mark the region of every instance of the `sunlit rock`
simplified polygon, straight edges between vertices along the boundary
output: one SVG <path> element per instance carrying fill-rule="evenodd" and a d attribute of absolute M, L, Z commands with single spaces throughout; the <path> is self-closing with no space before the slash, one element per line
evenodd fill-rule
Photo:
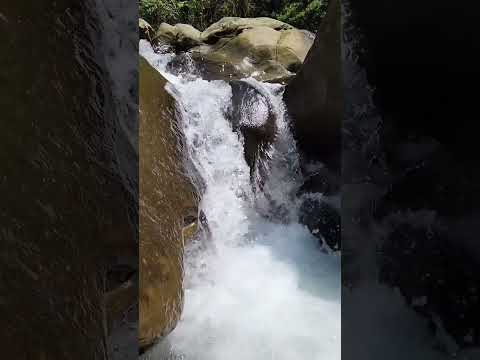
<path fill-rule="evenodd" d="M 141 57 L 140 64 L 140 124 L 139 128 L 140 144 L 140 257 L 140 287 L 139 291 L 140 311 L 139 339 L 141 348 L 145 348 L 170 332 L 175 326 L 180 316 L 183 304 L 183 248 L 185 240 L 184 235 L 189 236 L 195 233 L 198 197 L 190 179 L 186 177 L 183 155 L 181 151 L 182 141 L 177 120 L 174 99 L 165 91 L 166 80 Z"/>

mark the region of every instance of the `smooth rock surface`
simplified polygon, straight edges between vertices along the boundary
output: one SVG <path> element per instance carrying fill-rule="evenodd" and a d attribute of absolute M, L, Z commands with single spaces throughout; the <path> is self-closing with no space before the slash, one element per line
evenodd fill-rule
<path fill-rule="evenodd" d="M 201 37 L 202 41 L 206 43 L 215 43 L 220 39 L 226 37 L 232 37 L 237 35 L 243 31 L 243 30 L 258 27 L 267 27 L 276 30 L 283 30 L 292 29 L 292 26 L 275 19 L 265 17 L 261 18 L 250 18 L 226 17 L 213 24 L 203 31 Z"/>
<path fill-rule="evenodd" d="M 165 90 L 167 81 L 141 57 L 140 62 L 140 196 L 140 310 L 139 339 L 141 348 L 146 348 L 173 330 L 180 316 L 183 304 L 183 257 L 184 235 L 192 234 L 198 211 L 198 196 L 195 188 L 186 176 L 185 161 L 181 152 L 182 140 L 177 121 L 174 98 Z"/>

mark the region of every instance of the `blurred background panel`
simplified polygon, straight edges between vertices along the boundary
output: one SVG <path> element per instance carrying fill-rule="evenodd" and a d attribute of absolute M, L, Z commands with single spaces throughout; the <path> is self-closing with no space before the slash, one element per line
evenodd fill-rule
<path fill-rule="evenodd" d="M 137 357 L 138 249 L 138 75 L 138 3 L 124 1 L 3 1 L 0 5 L 0 96 L 2 127 L 0 134 L 0 306 L 2 359 L 126 359 Z"/>
<path fill-rule="evenodd" d="M 374 0 L 366 2 L 343 0 L 343 43 L 346 114 L 343 127 L 342 202 L 343 287 L 342 296 L 342 355 L 344 359 L 447 359 L 453 357 L 470 360 L 479 358 L 480 334 L 480 291 L 478 227 L 480 190 L 478 186 L 480 178 L 476 132 L 477 94 L 475 87 L 480 77 L 477 34 L 478 10 L 475 2 Z"/>

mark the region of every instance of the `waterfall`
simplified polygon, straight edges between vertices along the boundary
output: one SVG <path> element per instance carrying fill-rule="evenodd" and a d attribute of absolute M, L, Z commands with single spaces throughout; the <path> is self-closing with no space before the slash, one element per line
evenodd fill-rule
<path fill-rule="evenodd" d="M 211 239 L 195 241 L 187 247 L 185 259 L 185 302 L 182 317 L 175 330 L 145 357 L 152 359 L 217 360 L 293 360 L 340 360 L 340 257 L 322 251 L 318 241 L 298 220 L 298 202 L 295 193 L 302 181 L 298 166 L 298 157 L 290 130 L 282 98 L 283 89 L 281 85 L 261 83 L 252 79 L 244 80 L 269 100 L 271 110 L 275 113 L 277 133 L 276 139 L 266 151 L 266 169 L 262 186 L 252 186 L 252 176 L 244 155 L 244 138 L 234 131 L 226 115 L 232 103 L 232 86 L 226 81 L 207 81 L 190 74 L 173 75 L 166 70 L 171 54 L 154 52 L 148 42 L 140 41 L 140 53 L 170 82 L 166 89 L 176 98 L 188 154 L 205 185 L 201 206 L 209 225 Z M 261 100 L 245 121 L 256 123 L 263 121 Z"/>

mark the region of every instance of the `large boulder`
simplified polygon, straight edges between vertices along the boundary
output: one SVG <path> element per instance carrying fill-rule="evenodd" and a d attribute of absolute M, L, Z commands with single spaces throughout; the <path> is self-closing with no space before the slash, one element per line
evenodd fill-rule
<path fill-rule="evenodd" d="M 292 26 L 275 19 L 265 17 L 255 18 L 225 17 L 210 26 L 204 31 L 202 32 L 201 37 L 202 41 L 206 43 L 216 43 L 219 39 L 236 36 L 244 30 L 259 27 L 267 27 L 274 30 L 283 30 L 292 29 Z"/>
<path fill-rule="evenodd" d="M 313 42 L 308 33 L 295 29 L 290 29 L 279 31 L 267 26 L 258 26 L 241 30 L 233 36 L 219 39 L 214 45 L 204 45 L 191 50 L 195 57 L 200 57 L 210 63 L 234 68 L 244 77 L 253 77 L 261 81 L 278 82 L 287 82 L 303 62 Z"/>
<path fill-rule="evenodd" d="M 235 65 L 245 72 L 254 72 L 266 67 L 267 62 L 276 62 L 288 71 L 297 71 L 305 59 L 313 43 L 313 39 L 306 33 L 297 29 L 290 29 L 283 31 L 278 31 L 266 26 L 259 26 L 244 30 L 234 37 L 227 39 L 221 39 L 216 47 L 203 47 L 210 56 L 214 56 L 222 58 L 227 62 Z"/>
<path fill-rule="evenodd" d="M 285 91 L 284 97 L 289 113 L 293 120 L 293 129 L 299 148 L 307 159 L 313 159 L 318 160 L 335 169 L 339 169 L 340 163 L 341 137 L 341 127 L 343 115 L 343 86 L 341 74 L 341 28 L 340 5 L 339 0 L 332 0 L 329 5 L 326 17 L 322 21 L 314 43 L 306 58 L 303 66 L 296 76 L 288 85 Z"/>
<path fill-rule="evenodd" d="M 139 339 L 141 348 L 146 348 L 171 331 L 180 317 L 183 301 L 182 283 L 183 279 L 183 245 L 186 240 L 186 236 L 194 233 L 198 210 L 198 198 L 195 188 L 185 174 L 184 159 L 181 153 L 182 139 L 177 121 L 174 100 L 165 89 L 167 81 L 141 57 L 140 62 L 140 124 L 139 129 L 140 165 L 139 169 L 140 181 L 140 271 L 139 308 L 140 312 Z"/>
<path fill-rule="evenodd" d="M 224 56 L 234 63 L 239 63 L 246 58 L 255 64 L 270 59 L 275 59 L 276 48 L 281 33 L 268 27 L 256 27 L 254 28 L 245 30 L 235 37 L 220 46 L 220 48 L 215 50 L 219 54 Z"/>
<path fill-rule="evenodd" d="M 184 53 L 180 53 L 172 63 L 181 63 L 185 60 L 192 59 L 197 65 L 202 77 L 209 79 L 238 79 L 248 77 L 253 77 L 261 81 L 286 83 L 292 78 L 300 67 L 313 43 L 314 36 L 309 32 L 296 29 L 289 25 L 274 19 L 266 18 L 225 18 L 207 28 L 202 34 L 188 25 L 178 24 L 174 26 L 163 23 L 157 32 L 157 40 L 170 45 L 177 50 L 183 51 L 190 50 L 187 59 Z"/>
<path fill-rule="evenodd" d="M 201 44 L 201 35 L 200 31 L 196 29 L 192 26 L 188 24 L 177 24 L 173 26 L 166 23 L 162 23 L 156 33 L 155 37 L 155 41 L 158 42 L 168 43 L 178 50 L 187 50 L 193 47 Z"/>

